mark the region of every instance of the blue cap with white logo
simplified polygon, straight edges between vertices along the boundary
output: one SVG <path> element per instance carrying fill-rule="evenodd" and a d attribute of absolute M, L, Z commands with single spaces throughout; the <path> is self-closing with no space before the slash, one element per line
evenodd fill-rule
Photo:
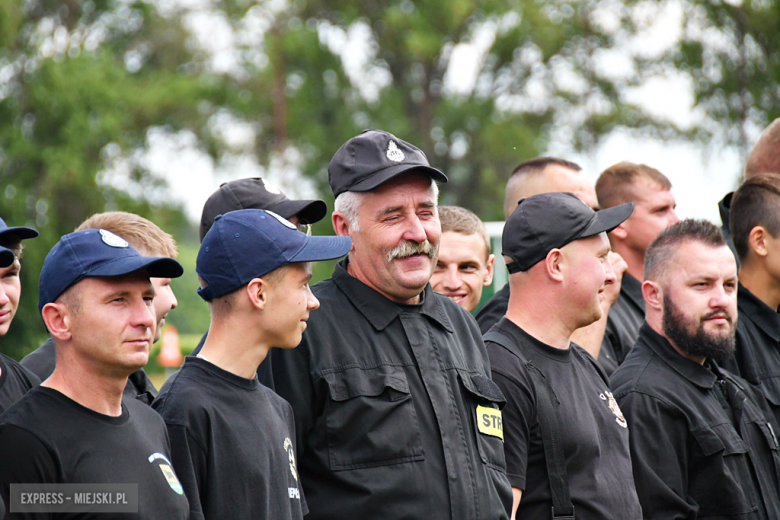
<path fill-rule="evenodd" d="M 15 260 L 15 256 L 12 250 L 2 246 L 0 246 L 0 268 L 6 268 L 11 266 Z"/>
<path fill-rule="evenodd" d="M 348 253 L 352 243 L 350 237 L 324 236 L 307 236 L 288 221 L 273 212 L 257 209 L 247 209 L 234 211 L 217 217 L 213 225 L 204 238 L 197 257 L 196 271 L 208 286 L 198 290 L 198 294 L 206 301 L 225 295 L 243 286 L 252 280 L 290 263 L 319 261 L 340 258 Z"/>
<path fill-rule="evenodd" d="M 48 303 L 53 302 L 71 286 L 87 277 L 114 277 L 126 275 L 145 268 L 150 277 L 175 278 L 183 275 L 183 268 L 176 260 L 166 257 L 146 257 L 141 255 L 122 238 L 106 230 L 100 229 L 86 229 L 63 236 L 47 255 L 40 275 L 38 307 L 39 311 Z"/>

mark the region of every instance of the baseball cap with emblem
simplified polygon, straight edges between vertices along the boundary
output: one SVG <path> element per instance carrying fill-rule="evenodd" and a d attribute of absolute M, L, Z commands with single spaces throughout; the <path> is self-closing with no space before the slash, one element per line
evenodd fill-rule
<path fill-rule="evenodd" d="M 369 191 L 403 173 L 412 170 L 419 171 L 440 182 L 446 183 L 448 179 L 441 171 L 430 166 L 426 156 L 420 149 L 382 130 L 366 130 L 359 135 L 347 141 L 335 154 L 328 167 L 329 183 L 335 197 L 346 191 L 362 192 Z"/>
<path fill-rule="evenodd" d="M 106 230 L 100 229 L 86 229 L 63 236 L 47 255 L 40 276 L 38 309 L 42 310 L 45 305 L 54 301 L 70 287 L 86 277 L 116 277 L 126 275 L 145 268 L 151 278 L 175 278 L 183 275 L 183 268 L 176 260 L 166 257 L 146 257 L 141 255 L 122 238 Z"/>
<path fill-rule="evenodd" d="M 203 209 L 199 232 L 201 242 L 213 224 L 215 216 L 233 211 L 244 209 L 266 209 L 271 210 L 287 219 L 296 216 L 303 223 L 312 224 L 324 218 L 327 212 L 327 204 L 322 200 L 290 200 L 276 187 L 261 178 L 247 178 L 221 184 L 218 190 L 212 194 L 206 202 Z"/>
<path fill-rule="evenodd" d="M 198 290 L 198 294 L 206 301 L 225 295 L 243 286 L 252 280 L 290 263 L 319 261 L 340 258 L 349 252 L 352 242 L 349 237 L 331 236 L 307 236 L 281 216 L 270 211 L 255 209 L 245 209 L 231 212 L 217 217 L 202 243 L 196 261 L 196 272 L 208 285 Z"/>
<path fill-rule="evenodd" d="M 599 211 L 594 211 L 572 193 L 558 192 L 541 194 L 521 199 L 505 225 L 502 237 L 502 255 L 512 258 L 513 262 L 507 263 L 507 268 L 510 273 L 526 271 L 545 258 L 552 249 L 562 248 L 570 242 L 613 230 L 630 216 L 633 210 L 633 203 L 627 203 Z"/>

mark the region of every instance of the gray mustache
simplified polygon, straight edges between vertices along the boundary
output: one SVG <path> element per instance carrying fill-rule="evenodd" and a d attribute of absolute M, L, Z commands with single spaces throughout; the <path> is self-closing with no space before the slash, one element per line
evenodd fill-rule
<path fill-rule="evenodd" d="M 389 251 L 387 255 L 387 261 L 388 263 L 397 258 L 405 258 L 417 254 L 423 254 L 433 259 L 437 255 L 438 247 L 433 245 L 430 241 L 426 240 L 424 242 L 406 241 Z"/>

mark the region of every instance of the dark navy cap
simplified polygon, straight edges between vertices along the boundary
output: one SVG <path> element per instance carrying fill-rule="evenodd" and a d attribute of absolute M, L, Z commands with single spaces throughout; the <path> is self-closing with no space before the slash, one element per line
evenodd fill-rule
<path fill-rule="evenodd" d="M 213 224 L 215 216 L 233 211 L 244 209 L 264 209 L 271 210 L 287 219 L 296 215 L 301 223 L 312 224 L 324 218 L 327 212 L 327 204 L 322 200 L 290 200 L 277 188 L 261 178 L 247 178 L 221 184 L 218 190 L 209 197 L 204 206 L 199 231 L 201 243 Z"/>
<path fill-rule="evenodd" d="M 40 275 L 38 307 L 39 311 L 48 303 L 53 302 L 71 286 L 87 277 L 114 277 L 126 275 L 145 268 L 150 277 L 175 278 L 183 275 L 183 268 L 176 260 L 166 257 L 146 257 L 141 255 L 122 238 L 106 230 L 100 229 L 86 229 L 63 236 L 47 255 Z"/>
<path fill-rule="evenodd" d="M 5 247 L 0 246 L 0 268 L 5 268 L 9 267 L 14 263 L 15 257 L 13 251 Z"/>
<path fill-rule="evenodd" d="M 419 171 L 439 182 L 446 183 L 448 179 L 441 171 L 430 166 L 426 156 L 420 149 L 402 140 L 387 132 L 379 130 L 365 130 L 364 132 L 346 142 L 335 154 L 328 167 L 329 183 L 335 197 L 346 191 L 362 192 L 369 191 L 405 172 L 412 170 Z"/>
<path fill-rule="evenodd" d="M 526 271 L 545 258 L 552 249 L 561 248 L 572 241 L 611 231 L 628 218 L 633 210 L 633 203 L 627 203 L 596 212 L 571 193 L 558 192 L 541 194 L 521 199 L 505 225 L 502 237 L 502 254 L 515 261 L 506 265 L 510 273 Z"/>
<path fill-rule="evenodd" d="M 308 237 L 287 220 L 269 210 L 247 209 L 232 212 L 218 217 L 202 242 L 197 258 L 196 269 L 198 275 L 207 283 L 207 287 L 198 290 L 198 294 L 206 301 L 230 293 L 251 281 L 289 263 L 321 261 L 342 257 L 349 252 L 352 242 L 349 237 L 321 236 Z"/>
<path fill-rule="evenodd" d="M 9 227 L 1 217 L 0 220 L 0 241 L 7 236 L 17 237 L 19 239 L 28 239 L 37 237 L 39 234 L 37 230 L 29 227 Z"/>

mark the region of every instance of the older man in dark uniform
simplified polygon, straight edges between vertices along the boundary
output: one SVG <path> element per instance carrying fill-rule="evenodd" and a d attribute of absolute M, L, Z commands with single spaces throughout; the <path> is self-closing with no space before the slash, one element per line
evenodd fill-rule
<path fill-rule="evenodd" d="M 271 353 L 259 370 L 260 378 L 291 403 L 295 416 L 301 480 L 305 483 L 310 520 L 351 517 L 393 519 L 407 518 L 444 519 L 508 519 L 512 492 L 506 476 L 500 416 L 504 397 L 490 378 L 490 366 L 477 324 L 466 311 L 447 298 L 433 292 L 428 282 L 433 270 L 441 232 L 437 212 L 437 181 L 446 182 L 446 176 L 430 166 L 422 151 L 384 131 L 367 131 L 343 144 L 329 165 L 329 181 L 336 199 L 333 223 L 337 235 L 352 237 L 353 245 L 348 258 L 337 265 L 332 277 L 312 287 L 321 304 L 320 310 L 312 315 L 298 349 Z M 484 427 L 477 417 L 487 417 L 491 427 Z"/>

